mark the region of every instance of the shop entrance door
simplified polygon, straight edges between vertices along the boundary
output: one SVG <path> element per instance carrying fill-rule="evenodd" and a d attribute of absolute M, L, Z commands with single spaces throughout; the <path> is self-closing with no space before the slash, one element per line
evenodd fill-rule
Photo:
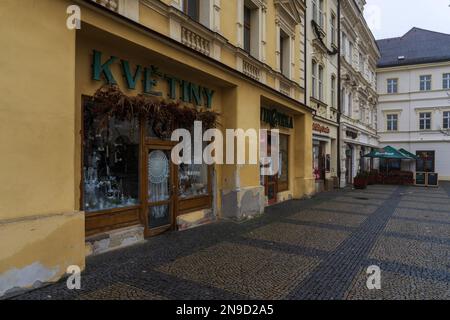
<path fill-rule="evenodd" d="M 172 146 L 147 146 L 144 155 L 144 178 L 145 184 L 144 188 L 145 196 L 144 214 L 145 226 L 145 236 L 148 237 L 162 233 L 168 230 L 173 229 L 174 225 L 174 203 L 175 187 L 177 182 L 174 172 L 174 166 L 171 160 L 171 152 Z"/>

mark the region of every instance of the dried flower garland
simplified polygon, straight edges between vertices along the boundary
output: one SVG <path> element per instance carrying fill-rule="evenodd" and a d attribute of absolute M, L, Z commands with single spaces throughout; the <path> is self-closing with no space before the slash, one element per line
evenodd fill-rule
<path fill-rule="evenodd" d="M 178 128 L 191 129 L 195 121 L 201 121 L 203 126 L 204 130 L 215 128 L 218 124 L 218 113 L 206 110 L 198 110 L 194 108 L 186 106 L 180 106 L 180 103 L 172 102 L 167 102 L 161 99 L 145 95 L 140 95 L 132 97 L 124 94 L 117 85 L 106 85 L 97 90 L 92 99 L 93 105 L 92 112 L 102 118 L 99 122 L 100 130 L 107 128 L 108 123 L 110 118 L 115 118 L 121 121 L 134 121 L 141 118 L 145 119 L 159 138 L 164 139 L 170 137 L 173 131 Z"/>

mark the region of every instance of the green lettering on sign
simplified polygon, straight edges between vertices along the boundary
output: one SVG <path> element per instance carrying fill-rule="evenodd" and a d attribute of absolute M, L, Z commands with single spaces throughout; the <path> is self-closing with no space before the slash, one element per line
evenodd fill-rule
<path fill-rule="evenodd" d="M 110 67 L 117 59 L 116 57 L 112 56 L 106 63 L 102 64 L 102 53 L 95 50 L 93 52 L 93 79 L 97 81 L 101 81 L 101 75 L 104 74 L 108 84 L 113 85 L 117 84 L 116 80 L 114 78 L 110 69 Z"/>

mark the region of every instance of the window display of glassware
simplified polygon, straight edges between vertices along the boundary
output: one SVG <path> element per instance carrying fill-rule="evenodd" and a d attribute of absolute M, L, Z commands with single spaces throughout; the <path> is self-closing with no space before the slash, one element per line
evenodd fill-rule
<path fill-rule="evenodd" d="M 207 165 L 191 165 L 181 164 L 179 170 L 179 193 L 180 197 L 185 198 L 194 196 L 205 195 L 208 193 L 207 184 L 208 186 L 208 169 Z"/>
<path fill-rule="evenodd" d="M 84 147 L 83 151 L 84 155 L 83 181 L 84 185 L 84 210 L 87 212 L 92 212 L 132 206 L 139 204 L 139 139 L 137 134 L 139 126 L 129 121 L 122 121 L 112 118 L 109 121 L 106 128 L 100 130 L 100 118 L 92 111 L 91 106 L 86 106 L 84 122 L 85 131 L 84 134 Z"/>

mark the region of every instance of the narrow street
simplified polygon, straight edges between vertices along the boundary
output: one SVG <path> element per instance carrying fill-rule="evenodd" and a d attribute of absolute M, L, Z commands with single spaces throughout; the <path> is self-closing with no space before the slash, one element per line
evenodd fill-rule
<path fill-rule="evenodd" d="M 450 183 L 438 189 L 420 189 L 415 187 L 373 186 L 363 191 L 339 191 L 322 194 L 310 200 L 288 202 L 269 208 L 263 217 L 241 223 L 223 221 L 189 231 L 169 233 L 149 240 L 144 244 L 87 259 L 87 269 L 82 275 L 82 289 L 78 291 L 67 290 L 65 281 L 20 296 L 15 299 L 450 299 Z M 371 264 L 381 267 L 382 290 L 368 290 L 366 270 Z"/>

